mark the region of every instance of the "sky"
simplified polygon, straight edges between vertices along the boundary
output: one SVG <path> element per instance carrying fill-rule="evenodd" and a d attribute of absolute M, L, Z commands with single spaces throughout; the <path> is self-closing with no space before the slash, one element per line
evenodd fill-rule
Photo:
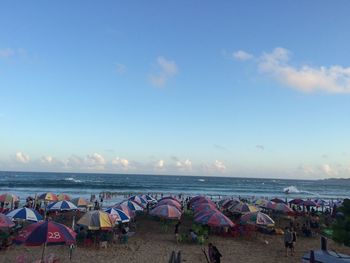
<path fill-rule="evenodd" d="M 0 16 L 0 170 L 165 174 L 318 179 L 332 177 L 350 177 L 350 32 L 349 1 L 204 1 L 48 1 L 11 1 L 1 2 Z"/>

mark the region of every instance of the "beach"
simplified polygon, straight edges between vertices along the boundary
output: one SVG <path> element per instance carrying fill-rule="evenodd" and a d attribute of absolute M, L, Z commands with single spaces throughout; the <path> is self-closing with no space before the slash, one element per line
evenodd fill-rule
<path fill-rule="evenodd" d="M 136 262 L 134 263 L 151 262 L 158 263 L 168 262 L 172 251 L 181 251 L 183 262 L 207 262 L 201 248 L 205 248 L 207 251 L 207 246 L 190 243 L 184 243 L 176 244 L 173 230 L 170 226 L 167 232 L 162 229 L 161 222 L 146 216 L 138 216 L 136 224 L 137 224 L 135 235 L 129 238 L 128 244 L 109 244 L 107 248 L 87 248 L 78 246 L 73 253 L 72 260 L 70 261 L 68 255 L 69 250 L 67 246 L 55 246 L 47 247 L 46 254 L 54 253 L 59 256 L 60 262 Z M 283 236 L 258 234 L 248 239 L 239 237 L 237 238 L 232 238 L 210 235 L 208 242 L 211 242 L 217 246 L 223 256 L 222 262 L 270 263 L 287 262 L 300 262 L 303 255 L 311 249 L 316 250 L 320 248 L 320 237 L 318 236 L 307 238 L 299 237 L 296 247 L 296 254 L 292 257 L 290 256 L 286 258 L 284 255 Z M 42 247 L 11 246 L 7 251 L 0 251 L 0 262 L 16 262 L 16 257 L 20 255 L 25 255 L 27 259 L 34 261 L 40 259 Z M 330 240 L 328 240 L 328 247 L 342 253 L 350 254 L 350 248 L 338 245 Z M 186 232 L 191 226 L 191 220 L 185 220 L 180 228 L 180 232 Z"/>

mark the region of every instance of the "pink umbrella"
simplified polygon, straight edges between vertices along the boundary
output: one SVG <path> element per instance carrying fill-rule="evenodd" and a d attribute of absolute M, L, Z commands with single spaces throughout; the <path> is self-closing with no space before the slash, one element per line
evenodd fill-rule
<path fill-rule="evenodd" d="M 201 211 L 211 211 L 213 210 L 218 211 L 218 209 L 214 205 L 207 203 L 204 203 L 200 204 L 198 206 L 194 206 L 193 209 L 193 210 L 195 213 Z"/>
<path fill-rule="evenodd" d="M 10 228 L 14 226 L 16 225 L 11 221 L 11 219 L 4 214 L 0 213 L 0 228 Z"/>
<path fill-rule="evenodd" d="M 158 200 L 158 203 L 164 200 L 170 199 L 175 201 L 179 203 L 180 204 L 182 203 L 177 199 L 176 198 L 171 196 L 166 196 L 168 197 L 164 197 Z"/>
<path fill-rule="evenodd" d="M 205 215 L 198 216 L 194 218 L 194 221 L 204 225 L 208 225 L 214 227 L 234 227 L 234 223 L 227 217 L 225 215 L 218 211 L 212 211 L 214 212 L 203 214 Z"/>
<path fill-rule="evenodd" d="M 175 201 L 172 199 L 164 199 L 160 201 L 159 201 L 157 205 L 157 206 L 162 205 L 169 205 L 174 206 L 178 209 L 181 210 L 182 207 L 181 204 L 176 201 Z"/>

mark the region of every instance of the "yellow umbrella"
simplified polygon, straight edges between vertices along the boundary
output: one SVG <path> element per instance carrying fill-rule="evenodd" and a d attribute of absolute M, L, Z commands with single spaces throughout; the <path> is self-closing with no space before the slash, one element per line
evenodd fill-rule
<path fill-rule="evenodd" d="M 77 223 L 77 224 L 86 226 L 90 230 L 100 230 L 111 229 L 113 226 L 113 220 L 109 214 L 105 212 L 97 210 L 93 210 L 95 211 L 89 211 L 85 214 L 83 216 Z"/>

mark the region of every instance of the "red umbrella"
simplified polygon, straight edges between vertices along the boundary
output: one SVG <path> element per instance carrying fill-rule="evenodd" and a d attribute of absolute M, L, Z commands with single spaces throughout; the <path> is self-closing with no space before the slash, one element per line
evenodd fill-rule
<path fill-rule="evenodd" d="M 225 215 L 218 211 L 213 211 L 211 212 L 200 216 L 199 214 L 198 216 L 194 218 L 194 221 L 204 225 L 208 225 L 214 227 L 234 227 L 234 223 L 227 217 Z"/>
<path fill-rule="evenodd" d="M 180 203 L 172 199 L 164 199 L 160 201 L 159 201 L 157 205 L 157 206 L 162 205 L 170 205 L 175 207 L 180 210 L 181 210 L 182 206 Z"/>
<path fill-rule="evenodd" d="M 14 226 L 15 226 L 14 222 L 12 222 L 12 220 L 4 214 L 0 213 L 0 228 L 10 228 Z"/>

